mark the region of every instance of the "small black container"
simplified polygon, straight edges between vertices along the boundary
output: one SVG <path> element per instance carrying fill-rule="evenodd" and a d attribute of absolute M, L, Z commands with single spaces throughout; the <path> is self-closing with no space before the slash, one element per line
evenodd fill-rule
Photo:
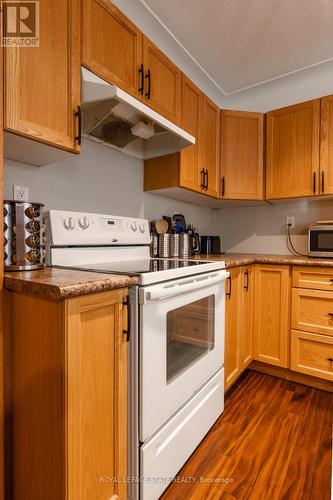
<path fill-rule="evenodd" d="M 201 236 L 201 254 L 205 254 L 209 255 L 212 254 L 218 255 L 216 254 L 221 254 L 221 244 L 220 237 L 218 236 Z"/>

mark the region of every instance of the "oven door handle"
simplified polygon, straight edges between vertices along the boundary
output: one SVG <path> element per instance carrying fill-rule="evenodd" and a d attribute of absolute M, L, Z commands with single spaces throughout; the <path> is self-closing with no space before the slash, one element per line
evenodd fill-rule
<path fill-rule="evenodd" d="M 164 283 L 160 285 L 155 285 L 150 288 L 142 288 L 140 291 L 140 303 L 143 304 L 147 302 L 166 298 L 207 287 L 226 280 L 229 276 L 229 272 L 223 271 L 216 272 L 205 275 L 200 275 L 187 279 L 176 281 L 172 283 Z"/>

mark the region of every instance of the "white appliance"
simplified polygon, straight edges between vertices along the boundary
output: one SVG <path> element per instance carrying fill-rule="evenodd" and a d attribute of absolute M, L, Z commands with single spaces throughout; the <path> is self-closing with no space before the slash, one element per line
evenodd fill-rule
<path fill-rule="evenodd" d="M 57 211 L 51 210 L 49 214 L 50 244 L 50 257 L 52 265 L 111 273 L 118 273 L 138 276 L 139 285 L 130 289 L 129 298 L 131 321 L 130 343 L 129 432 L 129 476 L 134 479 L 129 482 L 128 499 L 157 500 L 223 411 L 224 405 L 224 344 L 225 280 L 229 277 L 224 262 L 186 261 L 167 259 L 151 259 L 149 250 L 150 238 L 148 220 L 104 215 Z"/>
<path fill-rule="evenodd" d="M 82 67 L 82 100 L 83 122 L 83 133 L 84 137 L 142 159 L 157 157 L 179 151 L 184 148 L 195 143 L 195 138 L 191 135 L 147 106 L 139 100 L 117 87 L 108 83 L 86 69 Z"/>

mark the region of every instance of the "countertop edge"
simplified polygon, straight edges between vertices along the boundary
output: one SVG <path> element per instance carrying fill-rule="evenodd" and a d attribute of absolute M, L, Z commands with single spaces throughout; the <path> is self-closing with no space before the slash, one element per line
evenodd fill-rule
<path fill-rule="evenodd" d="M 5 274 L 4 279 L 4 286 L 6 290 L 19 293 L 36 296 L 52 300 L 63 300 L 76 297 L 119 289 L 134 286 L 138 284 L 138 279 L 135 277 L 113 275 L 105 278 L 104 275 L 85 281 L 81 281 L 59 284 L 48 283 L 46 279 L 44 282 L 24 279 L 17 276 Z"/>

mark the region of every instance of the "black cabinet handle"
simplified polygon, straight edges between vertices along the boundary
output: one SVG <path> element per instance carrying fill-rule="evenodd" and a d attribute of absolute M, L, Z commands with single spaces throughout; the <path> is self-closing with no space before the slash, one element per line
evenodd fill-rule
<path fill-rule="evenodd" d="M 333 358 L 327 358 L 328 362 L 329 360 L 331 364 L 333 362 Z"/>
<path fill-rule="evenodd" d="M 205 172 L 204 177 L 206 180 L 204 184 L 204 189 L 207 190 L 208 190 L 209 176 L 208 170 L 206 168 Z"/>
<path fill-rule="evenodd" d="M 82 113 L 81 106 L 79 105 L 77 106 L 77 110 L 75 113 L 75 117 L 79 118 L 78 119 L 78 134 L 75 138 L 75 140 L 79 146 L 82 142 Z"/>
<path fill-rule="evenodd" d="M 201 186 L 200 184 L 201 189 L 204 189 L 205 187 L 205 183 L 204 185 L 205 179 L 205 171 L 203 168 L 200 172 L 201 178 Z"/>
<path fill-rule="evenodd" d="M 229 290 L 230 291 L 226 292 L 226 296 L 230 299 L 231 299 L 232 289 L 232 280 L 230 275 L 227 279 L 227 280 L 229 283 Z"/>
<path fill-rule="evenodd" d="M 224 197 L 225 193 L 225 178 L 223 175 L 222 180 L 222 197 Z"/>
<path fill-rule="evenodd" d="M 246 276 L 246 280 L 244 286 L 245 291 L 248 291 L 249 289 L 249 273 L 247 269 L 244 273 L 244 276 Z"/>
<path fill-rule="evenodd" d="M 332 318 L 333 316 L 333 312 L 329 312 L 328 315 L 329 316 Z"/>
<path fill-rule="evenodd" d="M 322 171 L 321 184 L 321 192 L 324 193 L 325 189 L 325 175 L 324 171 Z"/>
<path fill-rule="evenodd" d="M 130 341 L 131 327 L 131 318 L 130 303 L 130 299 L 129 294 L 124 301 L 122 305 L 127 306 L 127 330 L 123 330 L 123 334 L 127 335 L 126 336 L 126 341 L 128 342 Z"/>
<path fill-rule="evenodd" d="M 144 67 L 142 63 L 139 70 L 140 80 L 140 86 L 138 90 L 141 95 L 143 95 L 144 91 Z"/>
<path fill-rule="evenodd" d="M 316 194 L 316 172 L 314 172 L 313 175 L 313 193 Z"/>
<path fill-rule="evenodd" d="M 145 77 L 148 81 L 148 89 L 146 93 L 145 92 L 145 96 L 149 99 L 150 99 L 151 93 L 151 76 L 150 69 L 148 69 Z"/>

